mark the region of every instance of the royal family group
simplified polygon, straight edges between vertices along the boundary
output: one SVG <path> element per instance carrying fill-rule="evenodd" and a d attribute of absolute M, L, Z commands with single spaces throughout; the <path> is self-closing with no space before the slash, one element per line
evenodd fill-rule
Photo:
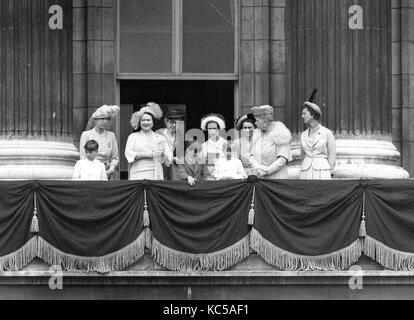
<path fill-rule="evenodd" d="M 200 144 L 196 139 L 185 143 L 183 157 L 177 157 L 177 124 L 184 121 L 186 117 L 185 111 L 178 109 L 169 109 L 164 115 L 159 105 L 151 102 L 133 114 L 130 121 L 133 132 L 128 138 L 125 150 L 125 156 L 129 165 L 129 180 L 176 180 L 187 181 L 191 186 L 202 180 L 221 180 L 244 179 L 251 175 L 264 179 L 288 179 L 288 164 L 292 159 L 290 144 L 292 137 L 290 130 L 281 122 L 274 119 L 274 108 L 268 105 L 251 108 L 251 113 L 241 116 L 234 124 L 238 133 L 236 139 L 230 140 L 224 139 L 219 133 L 226 129 L 225 118 L 219 114 L 209 114 L 202 118 L 200 128 L 207 133 L 208 140 Z M 119 153 L 115 134 L 108 130 L 111 119 L 119 113 L 120 107 L 104 105 L 96 110 L 89 121 L 87 129 L 82 133 L 80 141 L 80 159 L 75 165 L 73 180 L 107 181 L 113 179 L 115 171 L 119 165 Z M 300 141 L 302 161 L 300 178 L 308 180 L 327 180 L 332 178 L 336 161 L 336 145 L 333 133 L 320 123 L 322 114 L 321 108 L 313 102 L 306 101 L 303 106 L 302 118 L 307 128 L 301 135 Z M 165 128 L 154 131 L 154 124 L 164 118 Z"/>

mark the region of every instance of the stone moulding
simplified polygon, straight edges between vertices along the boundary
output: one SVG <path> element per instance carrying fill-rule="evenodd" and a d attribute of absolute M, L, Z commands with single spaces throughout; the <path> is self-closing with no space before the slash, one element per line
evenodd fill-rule
<path fill-rule="evenodd" d="M 73 143 L 53 141 L 25 140 L 16 139 L 18 140 L 0 140 L 0 180 L 69 180 L 72 178 L 74 165 L 79 158 L 79 153 Z"/>
<path fill-rule="evenodd" d="M 409 173 L 399 166 L 399 161 L 401 156 L 397 149 L 391 141 L 385 140 L 375 140 L 359 139 L 348 138 L 346 139 L 336 138 L 337 154 L 337 163 L 334 174 L 334 178 L 353 179 L 405 179 L 409 178 Z M 293 158 L 295 160 L 290 164 L 289 173 L 290 178 L 295 179 L 299 178 L 301 161 L 299 140 L 295 140 L 291 145 Z"/>

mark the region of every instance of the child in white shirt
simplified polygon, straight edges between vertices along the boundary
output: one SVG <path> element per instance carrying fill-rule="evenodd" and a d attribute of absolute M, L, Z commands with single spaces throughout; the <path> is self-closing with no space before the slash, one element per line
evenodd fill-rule
<path fill-rule="evenodd" d="M 244 170 L 243 165 L 240 159 L 236 158 L 233 156 L 230 144 L 226 143 L 223 147 L 224 147 L 224 151 L 226 156 L 225 158 L 221 158 L 216 162 L 213 174 L 213 178 L 217 180 L 225 180 L 242 179 L 246 179 L 247 175 Z"/>
<path fill-rule="evenodd" d="M 105 166 L 103 163 L 96 159 L 98 153 L 99 145 L 95 140 L 91 140 L 86 142 L 85 147 L 84 145 L 86 159 L 81 160 L 77 161 L 74 169 L 73 180 L 94 181 L 108 181 Z"/>

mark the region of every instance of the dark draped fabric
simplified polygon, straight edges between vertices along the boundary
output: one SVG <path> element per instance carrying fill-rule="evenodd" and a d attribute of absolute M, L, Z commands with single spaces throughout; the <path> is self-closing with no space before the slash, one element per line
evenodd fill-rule
<path fill-rule="evenodd" d="M 358 239 L 358 235 L 362 210 L 362 194 L 359 181 L 283 181 L 259 181 L 256 186 L 256 211 L 254 228 L 267 240 L 279 248 L 298 255 L 313 256 L 328 254 L 344 248 L 350 245 Z"/>
<path fill-rule="evenodd" d="M 103 256 L 114 252 L 130 244 L 138 238 L 143 231 L 142 221 L 144 201 L 143 184 L 127 182 L 111 182 L 107 183 L 87 182 L 70 183 L 66 182 L 41 182 L 38 192 L 38 212 L 40 232 L 39 236 L 54 247 L 66 253 L 78 256 L 95 257 Z"/>
<path fill-rule="evenodd" d="M 0 257 L 3 257 L 17 251 L 25 245 L 34 235 L 30 233 L 30 228 L 33 211 L 33 197 L 32 188 L 33 184 L 29 182 L 0 182 Z"/>
<path fill-rule="evenodd" d="M 395 250 L 411 253 L 414 253 L 414 180 L 379 180 L 377 181 L 368 181 L 364 182 L 366 193 L 366 227 L 368 236 Z"/>
<path fill-rule="evenodd" d="M 183 182 L 158 181 L 126 182 L 66 182 L 62 181 L 0 182 L 0 270 L 22 270 L 36 255 L 51 265 L 58 264 L 66 270 L 82 270 L 104 272 L 122 270 L 139 260 L 144 254 L 146 245 L 156 262 L 171 270 L 224 270 L 247 258 L 253 248 L 265 261 L 282 270 L 343 270 L 357 261 L 363 253 L 390 270 L 414 270 L 414 180 L 339 181 L 259 180 L 251 177 L 246 181 L 198 182 L 194 188 Z M 38 220 L 32 218 L 36 203 Z M 254 211 L 250 208 L 254 194 Z M 148 215 L 145 209 L 145 202 L 148 206 Z"/>
<path fill-rule="evenodd" d="M 195 187 L 179 182 L 152 182 L 148 184 L 147 194 L 151 224 L 150 225 L 154 238 L 164 245 L 174 250 L 194 254 L 212 253 L 229 247 L 247 236 L 249 232 L 249 227 L 247 222 L 252 196 L 253 185 L 242 181 L 224 182 L 205 182 L 199 181 Z"/>

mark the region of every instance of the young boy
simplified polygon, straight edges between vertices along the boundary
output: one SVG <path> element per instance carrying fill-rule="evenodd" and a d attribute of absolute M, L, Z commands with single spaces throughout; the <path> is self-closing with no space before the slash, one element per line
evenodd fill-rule
<path fill-rule="evenodd" d="M 86 159 L 77 161 L 74 169 L 73 180 L 94 181 L 108 181 L 104 164 L 95 158 L 98 154 L 99 144 L 95 140 L 91 140 L 86 142 L 85 147 L 84 145 Z"/>
<path fill-rule="evenodd" d="M 230 143 L 227 143 L 223 146 L 226 158 L 222 158 L 218 160 L 215 164 L 215 166 L 213 174 L 213 178 L 217 180 L 225 180 L 242 179 L 246 179 L 247 175 L 244 170 L 242 162 L 238 159 L 233 156 Z"/>
<path fill-rule="evenodd" d="M 178 178 L 182 180 L 186 180 L 190 186 L 194 186 L 198 180 L 209 180 L 210 176 L 207 165 L 203 164 L 198 153 L 201 149 L 201 145 L 197 142 L 192 143 L 186 143 L 186 152 L 184 160 L 184 164 L 178 164 Z"/>

